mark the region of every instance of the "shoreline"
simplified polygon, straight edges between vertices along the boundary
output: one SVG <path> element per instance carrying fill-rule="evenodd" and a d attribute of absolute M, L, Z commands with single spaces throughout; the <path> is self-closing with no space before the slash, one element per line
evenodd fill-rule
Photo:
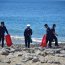
<path fill-rule="evenodd" d="M 30 43 L 30 48 L 42 48 L 40 45 L 40 43 L 37 43 L 33 44 L 35 43 Z M 19 48 L 25 48 L 25 43 L 21 43 L 17 44 L 12 44 L 11 48 L 12 46 L 15 47 L 19 47 L 17 48 L 21 47 Z M 63 43 L 60 42 L 59 45 L 58 49 L 60 46 L 60 48 L 64 48 L 62 47 L 65 46 L 65 42 Z M 55 48 L 56 47 L 54 41 L 52 44 L 52 48 Z M 5 42 L 4 48 L 8 47 L 9 48 L 6 44 Z M 47 46 L 46 48 L 48 48 L 48 43 Z M 0 46 L 1 48 L 1 43 Z M 43 48 L 45 48 L 44 46 Z"/>
<path fill-rule="evenodd" d="M 24 37 L 12 36 L 11 37 L 13 44 L 25 44 Z M 42 39 L 43 38 L 32 38 L 32 39 L 33 44 L 37 44 L 36 43 L 38 44 L 41 43 Z M 59 44 L 62 43 L 64 44 L 65 42 L 64 36 L 63 38 L 59 38 L 58 40 Z M 60 41 L 60 39 L 61 39 L 61 40 Z M 32 43 L 31 42 L 31 44 L 32 44 Z"/>
<path fill-rule="evenodd" d="M 13 39 L 24 40 L 24 36 L 19 36 L 15 35 L 10 37 Z M 30 37 L 34 40 L 33 41 L 39 40 L 37 41 L 42 40 L 43 36 L 42 34 L 42 37 Z M 57 37 L 59 41 L 62 41 L 60 40 L 65 41 L 65 37 L 61 37 L 59 36 Z"/>

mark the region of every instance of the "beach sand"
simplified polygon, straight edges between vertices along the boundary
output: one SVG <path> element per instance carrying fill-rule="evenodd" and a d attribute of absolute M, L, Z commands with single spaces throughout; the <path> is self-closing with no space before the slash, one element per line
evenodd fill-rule
<path fill-rule="evenodd" d="M 37 45 L 31 45 L 31 48 L 25 48 L 23 44 L 18 44 L 13 46 L 16 46 L 14 48 L 10 47 L 6 47 L 2 48 L 0 46 L 0 65 L 65 65 L 65 44 L 60 44 L 60 48 L 59 46 L 58 48 L 53 46 L 52 48 L 42 48 L 38 46 L 40 45 L 35 44 Z"/>

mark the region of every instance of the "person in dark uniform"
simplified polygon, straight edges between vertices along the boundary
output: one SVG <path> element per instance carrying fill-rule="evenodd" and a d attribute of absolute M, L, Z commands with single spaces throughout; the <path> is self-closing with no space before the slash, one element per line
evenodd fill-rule
<path fill-rule="evenodd" d="M 30 44 L 32 41 L 31 37 L 32 33 L 32 29 L 30 28 L 30 24 L 28 24 L 27 27 L 24 32 L 25 43 L 25 47 L 28 48 L 30 48 Z"/>
<path fill-rule="evenodd" d="M 49 42 L 48 46 L 51 48 L 52 46 L 51 45 L 52 39 L 51 34 L 51 30 L 48 25 L 48 24 L 43 25 L 45 26 L 46 30 L 46 35 L 47 35 L 46 39 L 46 43 L 48 43 L 49 40 Z"/>
<path fill-rule="evenodd" d="M 4 22 L 1 22 L 0 31 L 0 43 L 2 40 L 2 47 L 4 47 L 4 38 L 5 32 L 8 34 L 7 28 L 5 27 Z"/>
<path fill-rule="evenodd" d="M 56 36 L 58 36 L 55 31 L 56 24 L 53 24 L 51 31 L 52 31 L 52 37 L 55 42 L 55 46 L 58 46 L 58 40 Z"/>

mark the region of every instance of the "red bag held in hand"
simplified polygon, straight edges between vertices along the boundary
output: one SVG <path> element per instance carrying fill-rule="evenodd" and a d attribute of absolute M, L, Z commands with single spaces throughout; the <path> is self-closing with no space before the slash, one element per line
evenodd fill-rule
<path fill-rule="evenodd" d="M 40 44 L 41 47 L 46 47 L 47 46 L 46 39 L 46 34 L 45 34 L 42 39 L 42 42 Z"/>
<path fill-rule="evenodd" d="M 12 44 L 12 41 L 10 35 L 9 34 L 5 36 L 6 44 L 9 48 Z"/>

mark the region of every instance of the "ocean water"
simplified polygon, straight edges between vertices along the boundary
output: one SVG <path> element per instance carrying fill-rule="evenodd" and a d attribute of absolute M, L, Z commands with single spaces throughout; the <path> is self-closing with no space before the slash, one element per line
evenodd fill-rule
<path fill-rule="evenodd" d="M 17 1 L 13 1 L 9 2 L 8 0 L 6 1 L 5 2 L 4 0 L 0 2 L 0 22 L 3 21 L 4 21 L 7 28 L 9 32 L 9 33 L 12 37 L 13 38 L 15 39 L 15 41 L 13 40 L 13 43 L 17 43 L 21 42 L 20 43 L 23 41 L 24 43 L 24 38 L 23 33 L 24 35 L 24 29 L 25 29 L 27 24 L 30 24 L 33 31 L 33 36 L 32 34 L 33 41 L 41 41 L 41 39 L 46 32 L 45 27 L 44 29 L 44 24 L 45 24 L 47 23 L 51 29 L 52 25 L 52 24 L 56 24 L 56 31 L 58 35 L 58 40 L 62 42 L 65 42 L 65 1 L 54 1 L 50 2 L 52 1 L 46 2 L 48 1 L 39 2 L 35 1 L 37 2 L 22 2 L 22 1 L 20 2 L 16 0 Z"/>

